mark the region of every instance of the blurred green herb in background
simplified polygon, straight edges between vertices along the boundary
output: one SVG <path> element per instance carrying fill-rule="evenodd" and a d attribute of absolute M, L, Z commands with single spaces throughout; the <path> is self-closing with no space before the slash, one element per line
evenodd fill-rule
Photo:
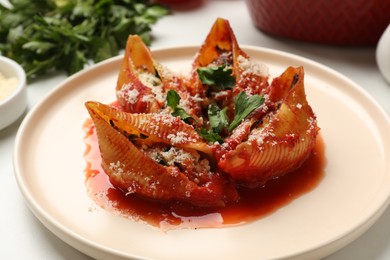
<path fill-rule="evenodd" d="M 65 71 L 69 75 L 81 70 L 91 61 L 95 63 L 114 56 L 118 54 L 120 49 L 124 48 L 129 34 L 138 34 L 148 46 L 151 42 L 151 25 L 155 24 L 158 19 L 168 14 L 168 8 L 147 1 L 137 0 L 8 0 L 13 8 L 8 8 L 0 3 L 0 51 L 2 55 L 13 59 L 23 66 L 29 78 L 33 78 L 51 71 L 58 70 Z"/>

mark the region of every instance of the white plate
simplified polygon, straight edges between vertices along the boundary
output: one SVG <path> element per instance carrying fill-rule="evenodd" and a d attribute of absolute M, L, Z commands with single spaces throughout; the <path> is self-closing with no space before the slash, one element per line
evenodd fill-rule
<path fill-rule="evenodd" d="M 260 259 L 291 258 L 310 259 L 323 257 L 345 246 L 364 232 L 376 221 L 388 205 L 390 190 L 390 120 L 374 101 L 353 82 L 331 69 L 304 58 L 277 51 L 248 46 L 244 48 L 252 58 L 267 65 L 273 76 L 281 74 L 287 66 L 304 66 L 307 97 L 318 117 L 318 121 L 325 144 L 327 164 L 324 178 L 318 187 L 268 216 L 252 223 L 229 228 L 190 230 L 175 230 L 164 233 L 142 223 L 133 222 L 96 207 L 86 193 L 83 155 L 85 148 L 82 126 L 88 115 L 84 106 L 84 101 L 91 100 L 107 103 L 115 100 L 115 86 L 121 57 L 113 58 L 71 77 L 57 87 L 38 105 L 28 115 L 22 124 L 16 138 L 14 157 L 14 165 L 17 182 L 29 206 L 38 219 L 50 230 L 67 243 L 86 254 L 96 258 L 211 259 Z M 153 54 L 155 59 L 176 71 L 187 73 L 198 47 L 184 47 L 155 50 Z"/>

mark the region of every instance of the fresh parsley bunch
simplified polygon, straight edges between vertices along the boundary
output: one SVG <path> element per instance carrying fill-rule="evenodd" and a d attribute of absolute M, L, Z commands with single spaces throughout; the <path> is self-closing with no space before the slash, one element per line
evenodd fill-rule
<path fill-rule="evenodd" d="M 82 69 L 90 62 L 98 62 L 116 55 L 125 46 L 128 34 L 139 34 L 146 44 L 151 44 L 151 25 L 157 22 L 157 20 L 168 13 L 168 9 L 157 4 L 153 4 L 149 1 L 141 0 L 10 0 L 11 9 L 0 4 L 0 51 L 2 55 L 9 57 L 21 64 L 30 78 L 55 70 L 64 70 L 70 75 Z"/>

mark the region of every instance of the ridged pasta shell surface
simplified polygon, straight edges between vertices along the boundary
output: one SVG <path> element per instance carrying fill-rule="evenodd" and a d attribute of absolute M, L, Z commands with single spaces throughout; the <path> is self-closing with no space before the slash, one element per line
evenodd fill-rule
<path fill-rule="evenodd" d="M 293 68 L 289 67 L 281 77 L 276 80 L 278 85 L 274 84 L 270 86 L 269 92 L 278 89 L 279 93 L 270 93 L 276 96 L 282 97 L 279 103 L 277 110 L 269 112 L 259 121 L 253 123 L 252 129 L 247 136 L 246 140 L 236 146 L 234 150 L 228 151 L 219 162 L 218 166 L 227 172 L 237 181 L 251 187 L 262 185 L 268 180 L 279 176 L 300 166 L 309 155 L 315 144 L 319 128 L 316 123 L 316 118 L 305 97 L 304 86 L 303 80 L 304 76 L 303 68 Z M 283 97 L 283 93 L 288 95 Z"/>
<path fill-rule="evenodd" d="M 102 166 L 113 184 L 128 194 L 137 194 L 152 199 L 164 201 L 177 200 L 188 202 L 198 206 L 206 207 L 213 206 L 224 206 L 226 202 L 237 199 L 237 194 L 232 184 L 227 177 L 217 172 L 211 172 L 208 161 L 200 158 L 197 150 L 191 148 L 191 144 L 196 148 L 197 138 L 189 133 L 187 139 L 179 145 L 165 136 L 164 131 L 155 131 L 157 124 L 151 123 L 142 126 L 142 122 L 148 115 L 143 114 L 139 115 L 126 113 L 96 102 L 87 102 L 86 106 L 96 128 L 102 160 Z M 161 129 L 171 126 L 171 122 L 160 121 L 158 124 Z M 180 167 L 190 168 L 190 166 L 194 166 L 191 172 L 181 171 Z M 151 134 L 145 137 L 143 133 Z M 164 145 L 170 141 L 171 145 Z M 188 130 L 184 126 L 183 131 Z M 172 160 L 167 162 L 167 158 Z"/>

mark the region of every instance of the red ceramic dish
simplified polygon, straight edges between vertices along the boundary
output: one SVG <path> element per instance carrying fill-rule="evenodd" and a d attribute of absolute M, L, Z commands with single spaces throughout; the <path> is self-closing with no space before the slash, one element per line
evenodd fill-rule
<path fill-rule="evenodd" d="M 327 44 L 340 45 L 375 45 L 386 28 L 390 21 L 390 2 L 387 0 L 373 0 L 369 1 L 363 0 L 318 0 L 314 1 L 308 0 L 246 0 L 249 12 L 255 25 L 263 31 L 271 34 L 298 40 Z"/>

